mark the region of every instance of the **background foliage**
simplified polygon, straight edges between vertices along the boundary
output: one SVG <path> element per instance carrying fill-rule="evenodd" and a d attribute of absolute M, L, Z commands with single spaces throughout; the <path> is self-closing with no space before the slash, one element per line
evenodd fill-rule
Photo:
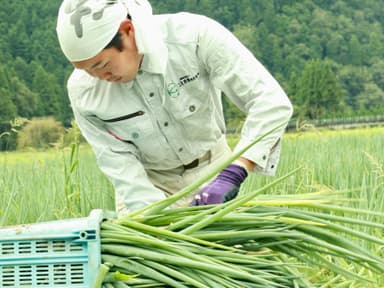
<path fill-rule="evenodd" d="M 384 62 L 383 55 L 384 37 L 383 28 L 384 0 L 368 0 L 364 1 L 348 0 L 305 0 L 301 1 L 285 0 L 165 0 L 150 0 L 156 13 L 167 13 L 186 11 L 204 14 L 217 20 L 233 31 L 280 82 L 292 100 L 296 111 L 295 117 L 311 119 L 357 115 L 368 115 L 384 113 Z M 36 1 L 15 0 L 2 2 L 0 13 L 0 133 L 8 131 L 10 121 L 16 117 L 24 117 L 30 119 L 34 117 L 53 116 L 66 127 L 70 126 L 72 115 L 65 89 L 65 82 L 72 69 L 60 51 L 55 32 L 57 10 L 62 0 Z M 226 103 L 226 111 L 228 123 L 237 123 L 242 115 L 233 106 Z M 1 148 L 14 146 L 0 143 Z"/>

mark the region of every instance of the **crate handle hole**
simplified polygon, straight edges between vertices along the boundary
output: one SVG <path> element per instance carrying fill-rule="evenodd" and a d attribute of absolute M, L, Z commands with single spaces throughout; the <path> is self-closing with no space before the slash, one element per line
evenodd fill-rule
<path fill-rule="evenodd" d="M 80 232 L 80 236 L 79 234 L 80 239 L 87 239 L 88 235 L 89 234 L 85 231 Z"/>

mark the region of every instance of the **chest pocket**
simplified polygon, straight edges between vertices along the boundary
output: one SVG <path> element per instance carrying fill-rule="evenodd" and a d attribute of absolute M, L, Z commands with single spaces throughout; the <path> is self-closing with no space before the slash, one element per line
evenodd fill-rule
<path fill-rule="evenodd" d="M 176 100 L 178 101 L 173 101 L 172 105 L 170 105 L 171 111 L 170 111 L 174 116 L 177 120 L 184 120 L 182 119 L 193 117 L 200 114 L 205 110 L 207 104 L 202 101 L 199 99 L 190 99 L 186 101 L 184 101 L 180 99 Z"/>
<path fill-rule="evenodd" d="M 205 94 L 199 96 L 201 97 L 188 97 L 182 98 L 181 96 L 177 99 L 171 99 L 172 104 L 170 104 L 167 108 L 181 127 L 183 128 L 185 137 L 186 137 L 192 140 L 197 140 L 201 138 L 206 137 L 207 133 L 210 133 L 205 130 L 210 130 L 213 126 L 212 122 L 214 118 L 213 116 L 212 109 L 210 102 L 209 96 Z"/>
<path fill-rule="evenodd" d="M 152 122 L 149 116 L 142 110 L 138 110 L 138 111 L 110 119 L 103 119 L 104 124 L 110 134 L 116 138 L 122 141 L 134 144 L 137 146 L 143 141 L 148 139 L 153 132 L 153 127 Z"/>
<path fill-rule="evenodd" d="M 170 93 L 166 99 L 166 103 L 165 108 L 169 110 L 174 115 L 176 119 L 180 120 L 186 118 L 193 117 L 200 114 L 202 112 L 206 111 L 209 106 L 210 99 L 209 98 L 209 94 L 206 90 L 204 85 L 204 81 L 197 79 L 196 80 L 185 84 L 178 88 L 177 93 L 170 95 Z"/>

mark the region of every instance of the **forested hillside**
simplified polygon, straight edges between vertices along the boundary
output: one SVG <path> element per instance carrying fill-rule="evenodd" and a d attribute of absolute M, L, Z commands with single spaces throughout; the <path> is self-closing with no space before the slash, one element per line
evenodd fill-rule
<path fill-rule="evenodd" d="M 383 57 L 384 45 L 384 0 L 305 0 L 299 1 L 285 0 L 151 0 L 155 13 L 168 13 L 180 11 L 187 11 L 205 14 L 219 21 L 233 31 L 282 84 L 292 100 L 296 109 L 296 117 L 317 118 L 337 116 L 363 114 L 367 115 L 384 112 L 384 61 Z M 72 69 L 60 52 L 55 32 L 56 16 L 61 0 L 15 0 L 2 1 L 0 11 L 0 123 L 7 123 L 14 118 L 52 115 L 68 126 L 72 117 L 65 90 L 65 81 Z M 225 110 L 229 117 L 236 117 L 237 113 L 229 107 Z"/>

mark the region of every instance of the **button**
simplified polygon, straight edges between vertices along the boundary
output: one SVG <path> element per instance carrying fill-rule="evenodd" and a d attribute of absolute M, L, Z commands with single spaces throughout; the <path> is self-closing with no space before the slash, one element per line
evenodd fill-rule
<path fill-rule="evenodd" d="M 276 166 L 273 165 L 271 165 L 271 169 L 272 169 Z"/>
<path fill-rule="evenodd" d="M 167 127 L 168 127 L 169 123 L 168 122 L 164 122 L 164 126 Z"/>
<path fill-rule="evenodd" d="M 262 160 L 266 160 L 267 158 L 265 154 L 262 158 Z"/>
<path fill-rule="evenodd" d="M 142 75 L 144 73 L 142 72 L 144 71 L 140 70 L 138 72 L 139 75 Z"/>
<path fill-rule="evenodd" d="M 132 132 L 132 137 L 135 139 L 139 138 L 139 133 L 135 132 L 133 134 Z"/>
<path fill-rule="evenodd" d="M 179 148 L 178 151 L 181 152 L 183 151 L 183 148 Z"/>
<path fill-rule="evenodd" d="M 192 104 L 189 108 L 190 112 L 194 112 L 196 109 L 197 108 L 193 105 Z"/>
<path fill-rule="evenodd" d="M 148 96 L 152 97 L 156 94 L 153 92 L 152 92 L 148 94 L 150 95 Z"/>

